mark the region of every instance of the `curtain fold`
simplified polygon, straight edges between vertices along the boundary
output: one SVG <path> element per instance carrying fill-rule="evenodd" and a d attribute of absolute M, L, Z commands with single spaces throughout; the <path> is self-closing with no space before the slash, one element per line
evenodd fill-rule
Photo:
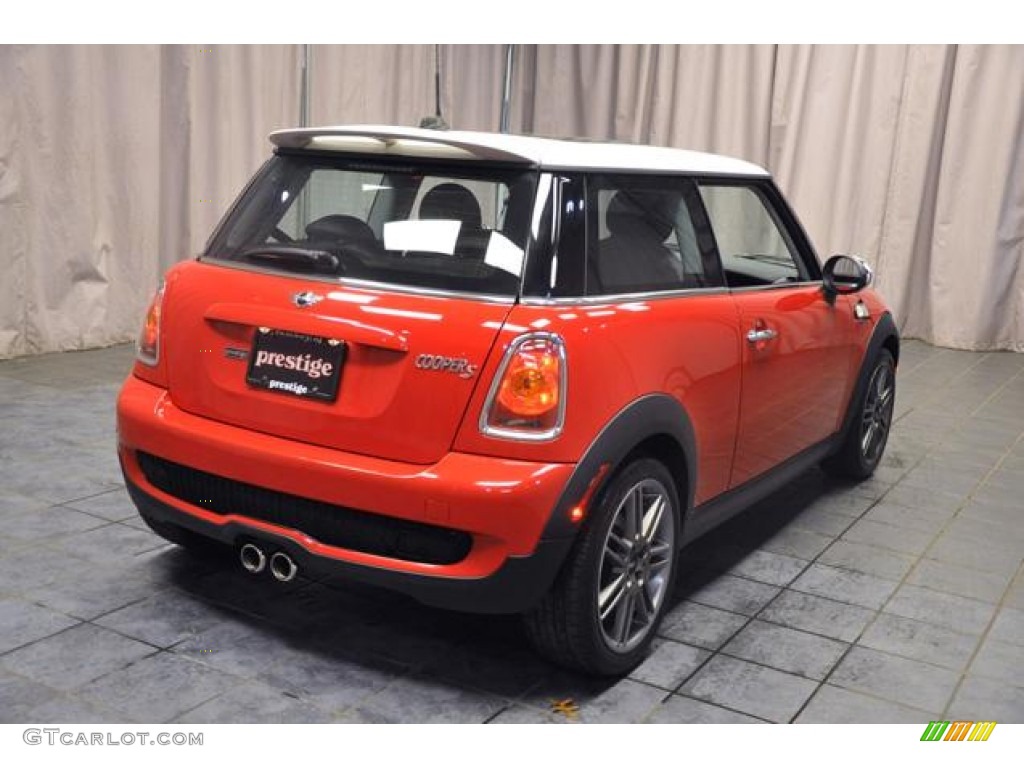
<path fill-rule="evenodd" d="M 517 47 L 511 119 L 513 132 L 644 142 L 724 153 L 767 165 L 799 213 L 822 257 L 834 252 L 858 252 L 875 266 L 879 288 L 889 301 L 905 335 L 960 349 L 1024 349 L 1024 46 L 901 46 L 521 45 Z M 0 357 L 112 344 L 134 337 L 146 300 L 165 268 L 198 252 L 236 194 L 269 154 L 268 132 L 299 123 L 301 45 L 271 46 L 0 46 Z M 310 100 L 312 124 L 373 122 L 414 125 L 435 111 L 435 45 L 312 47 Z M 442 110 L 453 128 L 497 130 L 505 61 L 503 45 L 440 46 Z"/>

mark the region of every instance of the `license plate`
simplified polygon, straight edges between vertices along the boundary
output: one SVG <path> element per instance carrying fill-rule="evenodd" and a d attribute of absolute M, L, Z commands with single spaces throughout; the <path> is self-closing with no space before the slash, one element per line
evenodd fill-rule
<path fill-rule="evenodd" d="M 247 370 L 246 381 L 250 386 L 299 397 L 332 402 L 336 399 L 342 369 L 346 354 L 346 343 L 337 340 L 266 328 L 257 328 Z"/>

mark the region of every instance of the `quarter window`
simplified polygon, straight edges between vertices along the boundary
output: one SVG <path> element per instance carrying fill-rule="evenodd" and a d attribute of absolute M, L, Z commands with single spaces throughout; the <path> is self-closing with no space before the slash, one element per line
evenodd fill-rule
<path fill-rule="evenodd" d="M 587 291 L 588 295 L 609 295 L 638 292 L 669 291 L 720 285 L 720 281 L 710 255 L 712 238 L 692 182 L 675 177 L 636 176 L 630 177 L 597 174 L 588 179 L 588 230 Z"/>
<path fill-rule="evenodd" d="M 750 186 L 701 184 L 700 193 L 712 224 L 727 284 L 731 287 L 759 286 L 803 281 L 810 279 L 805 266 L 797 255 L 795 247 L 771 206 L 758 189 Z"/>

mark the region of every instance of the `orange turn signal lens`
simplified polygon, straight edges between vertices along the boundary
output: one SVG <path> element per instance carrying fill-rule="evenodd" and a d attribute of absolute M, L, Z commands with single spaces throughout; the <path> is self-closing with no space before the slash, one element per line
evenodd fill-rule
<path fill-rule="evenodd" d="M 501 368 L 485 409 L 486 418 L 481 425 L 485 433 L 498 436 L 549 439 L 557 435 L 564 415 L 565 387 L 565 358 L 563 342 L 559 337 L 548 333 L 523 336 L 512 343 Z"/>
<path fill-rule="evenodd" d="M 561 362 L 558 352 L 550 342 L 534 341 L 522 344 L 510 360 L 498 391 L 498 402 L 512 414 L 525 417 L 539 416 L 557 407 L 560 395 Z"/>
<path fill-rule="evenodd" d="M 155 366 L 158 360 L 162 301 L 164 288 L 162 284 L 150 302 L 140 334 L 137 346 L 137 357 L 140 362 L 150 366 Z"/>

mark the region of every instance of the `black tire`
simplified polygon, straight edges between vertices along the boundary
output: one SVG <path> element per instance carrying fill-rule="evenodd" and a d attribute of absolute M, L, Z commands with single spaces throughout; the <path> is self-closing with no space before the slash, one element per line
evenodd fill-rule
<path fill-rule="evenodd" d="M 229 548 L 217 541 L 200 535 L 176 525 L 156 520 L 144 514 L 139 513 L 143 520 L 152 531 L 164 539 L 183 548 L 196 557 L 207 559 L 222 557 L 229 553 Z"/>
<path fill-rule="evenodd" d="M 681 517 L 677 492 L 672 476 L 661 462 L 642 456 L 624 466 L 600 493 L 551 591 L 524 619 L 527 636 L 541 655 L 563 666 L 597 675 L 621 675 L 636 666 L 645 656 L 670 601 L 679 551 Z M 655 514 L 660 498 L 664 498 L 660 515 Z M 606 614 L 602 620 L 599 603 L 603 600 Z M 640 527 L 639 538 L 629 533 Z"/>
<path fill-rule="evenodd" d="M 867 376 L 865 385 L 853 407 L 853 418 L 837 452 L 822 463 L 823 469 L 831 475 L 848 480 L 864 480 L 872 475 L 882 459 L 891 426 L 895 397 L 895 362 L 891 353 L 883 348 L 876 355 Z"/>

